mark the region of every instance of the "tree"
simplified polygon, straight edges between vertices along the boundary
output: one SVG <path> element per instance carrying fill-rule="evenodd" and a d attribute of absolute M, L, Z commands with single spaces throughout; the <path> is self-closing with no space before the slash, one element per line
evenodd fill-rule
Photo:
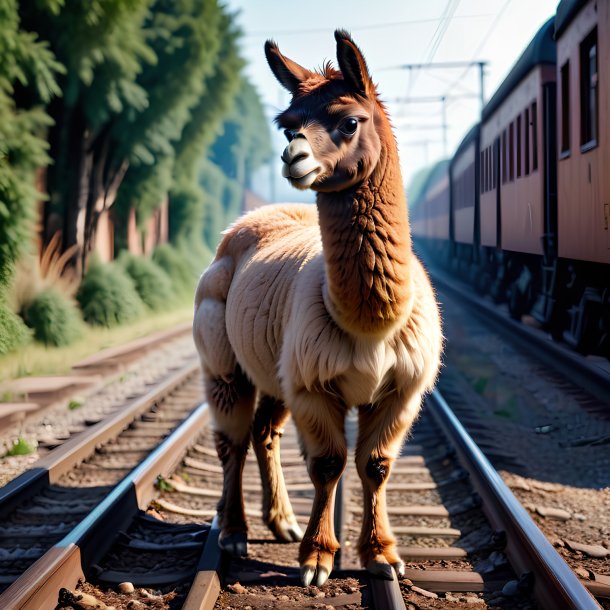
<path fill-rule="evenodd" d="M 41 106 L 59 92 L 56 77 L 64 69 L 56 60 L 46 44 L 38 40 L 36 35 L 23 29 L 20 22 L 16 0 L 0 0 L 0 336 L 0 353 L 10 351 L 22 333 L 17 320 L 6 306 L 6 294 L 13 272 L 14 264 L 28 241 L 35 203 L 42 196 L 35 189 L 35 171 L 48 163 L 47 144 L 43 136 L 45 128 L 50 124 L 50 119 Z M 27 103 L 19 106 L 17 98 L 27 99 Z"/>
<path fill-rule="evenodd" d="M 174 168 L 174 178 L 170 194 L 170 236 L 174 242 L 180 239 L 201 240 L 204 233 L 204 223 L 210 218 L 211 210 L 222 209 L 216 206 L 221 202 L 213 199 L 213 195 L 201 187 L 198 178 L 209 147 L 221 132 L 224 120 L 232 109 L 235 96 L 242 81 L 241 73 L 244 63 L 239 54 L 237 42 L 240 33 L 233 24 L 232 15 L 223 12 L 219 25 L 219 35 L 222 42 L 213 71 L 205 81 L 204 91 L 190 111 L 191 117 L 176 145 L 176 160 Z"/>
<path fill-rule="evenodd" d="M 155 3 L 146 27 L 150 33 L 150 43 L 158 58 L 157 63 L 144 69 L 138 81 L 148 93 L 150 102 L 146 110 L 138 115 L 131 123 L 124 122 L 122 132 L 127 135 L 122 145 L 130 158 L 130 167 L 118 195 L 116 212 L 124 218 L 130 208 L 136 208 L 140 222 L 145 220 L 153 209 L 157 208 L 175 180 L 179 142 L 185 137 L 185 131 L 196 119 L 192 112 L 204 100 L 212 106 L 215 101 L 214 91 L 208 91 L 208 85 L 222 60 L 221 49 L 225 44 L 226 23 L 229 18 L 215 0 L 182 0 L 178 2 L 163 0 Z"/>
<path fill-rule="evenodd" d="M 81 268 L 89 253 L 99 213 L 111 205 L 127 168 L 128 160 L 116 152 L 118 117 L 132 116 L 148 107 L 147 92 L 135 81 L 144 64 L 157 60 L 146 39 L 146 30 L 142 27 L 152 0 L 57 0 L 23 2 L 20 7 L 23 23 L 48 42 L 57 59 L 66 67 L 66 72 L 59 82 L 64 96 L 52 98 L 47 111 L 55 122 L 49 133 L 50 150 L 54 161 L 48 172 L 48 187 L 50 202 L 45 215 L 46 238 L 50 238 L 57 229 L 62 229 L 64 250 L 77 243 L 80 255 L 74 263 Z"/>

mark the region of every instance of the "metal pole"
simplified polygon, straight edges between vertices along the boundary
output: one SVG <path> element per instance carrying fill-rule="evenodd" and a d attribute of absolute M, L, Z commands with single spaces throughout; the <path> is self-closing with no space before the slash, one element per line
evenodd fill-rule
<path fill-rule="evenodd" d="M 446 98 L 444 95 L 441 99 L 442 105 L 442 128 L 443 136 L 442 134 L 443 144 L 443 153 L 444 157 L 447 157 L 447 128 L 446 105 Z"/>
<path fill-rule="evenodd" d="M 480 96 L 481 114 L 484 108 L 485 100 L 484 82 L 485 76 L 485 62 L 479 62 L 480 89 Z"/>

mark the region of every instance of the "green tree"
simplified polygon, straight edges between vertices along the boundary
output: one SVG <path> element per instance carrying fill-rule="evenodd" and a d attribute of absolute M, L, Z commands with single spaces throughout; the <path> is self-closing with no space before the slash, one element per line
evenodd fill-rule
<path fill-rule="evenodd" d="M 158 59 L 156 65 L 145 67 L 137 82 L 148 92 L 149 106 L 131 121 L 124 119 L 121 130 L 125 137 L 121 146 L 130 160 L 130 167 L 118 195 L 116 213 L 124 218 L 130 208 L 135 208 L 139 221 L 145 220 L 160 203 L 172 185 L 176 154 L 175 147 L 191 117 L 191 110 L 206 93 L 206 80 L 214 72 L 222 39 L 220 28 L 223 12 L 216 0 L 156 0 L 146 24 L 150 43 Z"/>
<path fill-rule="evenodd" d="M 41 105 L 60 92 L 55 78 L 64 68 L 56 61 L 47 44 L 38 40 L 35 34 L 24 30 L 20 21 L 16 0 L 0 0 L 0 336 L 0 354 L 14 348 L 16 341 L 25 336 L 18 321 L 6 307 L 6 294 L 12 275 L 15 262 L 29 241 L 34 210 L 36 200 L 41 198 L 35 187 L 35 171 L 46 165 L 49 160 L 44 132 L 51 121 Z"/>
<path fill-rule="evenodd" d="M 64 250 L 76 243 L 80 251 L 76 263 L 82 266 L 90 252 L 99 214 L 111 205 L 128 166 L 128 159 L 121 155 L 117 143 L 123 135 L 119 128 L 119 117 L 132 116 L 144 110 L 148 104 L 147 92 L 136 82 L 144 64 L 155 62 L 156 56 L 147 43 L 147 33 L 143 25 L 152 0 L 63 0 L 47 1 L 34 0 L 21 3 L 20 10 L 23 22 L 49 44 L 56 57 L 66 68 L 66 73 L 59 81 L 63 95 L 52 99 L 47 109 L 54 122 L 49 134 L 50 149 L 54 162 L 48 169 L 48 188 L 51 204 L 46 208 L 45 226 L 48 239 L 58 229 L 62 230 Z"/>
<path fill-rule="evenodd" d="M 224 120 L 232 109 L 235 96 L 242 81 L 241 73 L 244 63 L 238 52 L 238 39 L 240 32 L 234 27 L 232 15 L 224 12 L 219 23 L 219 35 L 221 44 L 213 71 L 205 81 L 204 92 L 190 110 L 191 116 L 183 131 L 180 139 L 176 144 L 176 158 L 173 183 L 170 192 L 170 236 L 173 241 L 184 240 L 202 240 L 204 224 L 220 201 L 214 199 L 199 183 L 199 174 L 210 146 L 221 132 Z"/>

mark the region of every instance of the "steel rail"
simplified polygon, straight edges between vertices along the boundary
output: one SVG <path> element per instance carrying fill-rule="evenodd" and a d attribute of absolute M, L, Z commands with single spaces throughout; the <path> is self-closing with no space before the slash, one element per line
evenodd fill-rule
<path fill-rule="evenodd" d="M 482 508 L 493 527 L 507 533 L 507 546 L 505 550 L 515 571 L 521 575 L 529 573 L 534 574 L 533 593 L 543 608 L 569 610 L 599 610 L 600 607 L 570 568 L 549 542 L 464 428 L 439 392 L 435 390 L 427 400 L 432 415 L 454 446 L 460 460 L 469 472 L 472 484 L 483 500 Z"/>
<path fill-rule="evenodd" d="M 189 445 L 195 442 L 208 418 L 208 408 L 206 402 L 198 407 L 150 454 L 115 487 L 103 501 L 68 534 L 25 571 L 22 576 L 0 595 L 0 607 L 4 610 L 51 610 L 56 606 L 59 587 L 75 588 L 79 579 L 86 575 L 89 567 L 109 549 L 117 533 L 129 524 L 139 510 L 145 510 L 155 494 L 154 484 L 158 476 L 168 477 L 183 456 Z"/>
<path fill-rule="evenodd" d="M 57 482 L 62 475 L 94 453 L 98 445 L 115 437 L 140 415 L 199 370 L 199 362 L 193 361 L 169 376 L 147 393 L 135 399 L 126 407 L 120 408 L 96 424 L 75 435 L 44 457 L 34 463 L 32 467 L 8 483 L 0 489 L 0 517 L 5 516 L 18 504 L 33 496 L 45 487 Z"/>

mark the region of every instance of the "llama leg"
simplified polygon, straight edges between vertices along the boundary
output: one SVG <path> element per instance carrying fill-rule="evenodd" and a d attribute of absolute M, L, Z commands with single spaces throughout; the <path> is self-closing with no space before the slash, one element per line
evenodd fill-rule
<path fill-rule="evenodd" d="M 263 520 L 278 540 L 287 542 L 300 541 L 303 535 L 294 515 L 286 489 L 280 459 L 280 442 L 284 426 L 289 416 L 289 412 L 283 402 L 265 395 L 260 398 L 254 417 L 252 429 L 252 440 L 254 449 L 259 465 L 263 490 Z"/>
<path fill-rule="evenodd" d="M 238 366 L 229 380 L 218 376 L 205 375 L 206 393 L 214 421 L 216 448 L 223 467 L 223 491 L 218 505 L 219 523 L 221 531 L 218 545 L 224 550 L 236 556 L 247 555 L 247 528 L 242 491 L 242 474 L 249 443 L 255 396 L 255 389 Z"/>
<path fill-rule="evenodd" d="M 303 399 L 301 395 L 292 410 L 295 421 L 300 432 L 309 474 L 314 486 L 315 493 L 310 520 L 299 549 L 299 561 L 301 568 L 301 580 L 306 587 L 313 582 L 319 587 L 325 583 L 333 567 L 334 556 L 340 545 L 335 535 L 333 515 L 336 487 L 346 463 L 347 453 L 344 430 L 345 408 L 319 394 L 308 394 Z"/>
<path fill-rule="evenodd" d="M 358 472 L 362 482 L 364 502 L 362 528 L 358 543 L 358 550 L 362 564 L 368 571 L 383 578 L 392 579 L 392 566 L 400 577 L 404 575 L 404 564 L 397 553 L 395 541 L 388 520 L 386 504 L 386 486 L 392 465 L 401 447 L 404 436 L 411 425 L 419 409 L 419 396 L 405 407 L 403 403 L 389 400 L 377 405 L 367 405 L 359 407 L 359 431 L 355 457 Z"/>

